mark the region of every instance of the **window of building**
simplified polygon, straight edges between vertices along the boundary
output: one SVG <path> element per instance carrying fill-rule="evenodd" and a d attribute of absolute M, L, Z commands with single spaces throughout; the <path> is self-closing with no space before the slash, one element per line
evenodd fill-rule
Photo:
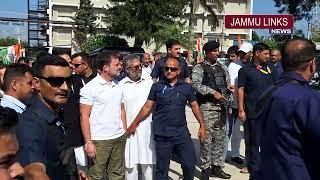
<path fill-rule="evenodd" d="M 59 8 L 57 12 L 58 20 L 63 21 L 72 21 L 75 14 L 75 9 L 69 8 Z"/>
<path fill-rule="evenodd" d="M 60 41 L 71 41 L 71 36 L 72 32 L 71 34 L 71 29 L 58 29 L 56 30 L 57 34 L 57 39 Z"/>

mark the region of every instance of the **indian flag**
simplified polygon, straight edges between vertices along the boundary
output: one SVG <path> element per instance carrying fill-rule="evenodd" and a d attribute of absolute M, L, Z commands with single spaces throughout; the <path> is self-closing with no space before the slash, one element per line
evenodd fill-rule
<path fill-rule="evenodd" d="M 202 38 L 199 34 L 199 36 L 197 40 L 197 52 L 198 50 L 197 62 L 199 63 L 203 62 L 204 57 L 204 53 L 202 49 Z"/>

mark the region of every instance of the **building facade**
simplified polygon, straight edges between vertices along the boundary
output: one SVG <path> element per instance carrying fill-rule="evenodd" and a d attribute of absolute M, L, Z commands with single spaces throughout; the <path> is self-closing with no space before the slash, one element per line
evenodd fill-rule
<path fill-rule="evenodd" d="M 210 40 L 218 40 L 222 46 L 222 50 L 225 50 L 236 43 L 240 36 L 242 40 L 251 41 L 252 30 L 246 29 L 225 29 L 224 24 L 224 15 L 241 14 L 252 14 L 253 0 L 224 0 L 224 7 L 222 13 L 217 13 L 219 22 L 218 26 L 214 29 L 212 22 L 212 16 L 201 7 L 197 8 L 194 18 L 194 30 L 195 44 L 198 37 L 202 38 L 204 43 Z M 76 45 L 73 39 L 72 25 L 68 24 L 60 25 L 62 24 L 50 24 L 47 32 L 49 36 L 49 44 L 50 50 L 55 49 L 68 49 L 72 48 L 77 51 Z M 79 0 L 49 0 L 49 7 L 48 11 L 49 16 L 49 20 L 56 21 L 65 21 L 66 23 L 71 22 L 79 6 Z M 96 22 L 99 24 L 98 32 L 103 32 L 103 28 L 105 25 L 102 21 L 104 15 L 103 10 L 107 5 L 108 1 L 106 0 L 91 0 L 94 5 L 94 13 L 98 18 Z M 148 52 L 152 52 L 156 46 L 152 43 L 148 45 L 143 44 L 143 48 Z M 134 39 L 130 38 L 126 38 L 130 47 L 134 44 Z M 190 8 L 186 8 L 186 14 L 190 13 Z M 188 25 L 188 20 L 186 20 L 186 30 Z M 165 51 L 164 46 L 160 51 Z"/>

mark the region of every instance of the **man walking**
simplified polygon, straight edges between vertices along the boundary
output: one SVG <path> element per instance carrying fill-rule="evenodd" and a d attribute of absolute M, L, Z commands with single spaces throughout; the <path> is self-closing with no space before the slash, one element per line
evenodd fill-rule
<path fill-rule="evenodd" d="M 250 61 L 250 59 L 240 58 L 231 62 L 228 68 L 228 71 L 230 75 L 231 85 L 234 86 L 235 90 L 232 94 L 232 113 L 229 120 L 229 128 L 230 126 L 229 134 L 229 138 L 231 135 L 231 161 L 235 162 L 239 164 L 243 164 L 243 160 L 240 157 L 240 151 L 239 153 L 240 147 L 241 138 L 240 125 L 240 121 L 238 115 L 238 102 L 237 98 L 238 84 L 238 73 L 241 68 L 242 67 Z M 249 43 L 243 43 L 240 49 L 236 53 L 238 54 L 243 52 L 245 53 L 252 52 L 253 46 Z"/>
<path fill-rule="evenodd" d="M 17 112 L 21 114 L 22 112 L 26 110 L 26 106 L 25 101 L 31 97 L 32 93 L 33 87 L 32 83 L 33 77 L 31 70 L 29 66 L 24 64 L 12 64 L 8 66 L 7 65 L 3 80 L 4 82 L 3 86 L 4 90 L 4 94 L 2 99 L 0 103 L 0 105 L 4 107 L 8 107 L 13 109 Z"/>
<path fill-rule="evenodd" d="M 208 180 L 211 174 L 217 177 L 225 179 L 230 179 L 231 175 L 225 173 L 222 169 L 224 159 L 223 157 L 224 145 L 226 134 L 226 124 L 228 108 L 227 103 L 228 90 L 231 89 L 230 82 L 230 78 L 226 67 L 221 64 L 217 61 L 219 54 L 219 42 L 211 41 L 206 43 L 203 48 L 206 54 L 206 58 L 204 62 L 195 66 L 192 73 L 193 86 L 197 94 L 197 100 L 203 113 L 208 135 L 208 139 L 200 143 L 200 168 L 202 169 L 201 176 L 201 180 Z"/>
<path fill-rule="evenodd" d="M 313 76 L 316 70 L 316 46 L 312 41 L 302 38 L 289 40 L 284 46 L 283 55 L 284 74 L 278 82 L 273 87 L 268 89 L 260 99 L 263 105 L 259 114 L 257 121 L 259 122 L 257 128 L 261 130 L 261 135 L 259 135 L 261 152 L 260 151 L 261 162 L 259 166 L 259 177 L 254 178 L 260 180 L 268 180 L 272 179 L 283 180 L 311 180 L 320 179 L 320 170 L 319 172 L 320 161 L 318 153 L 320 142 L 320 128 L 319 117 L 320 97 L 319 92 L 308 87 L 308 82 Z"/>
<path fill-rule="evenodd" d="M 138 180 L 139 175 L 138 171 L 140 165 L 141 168 L 141 176 L 143 180 L 153 180 L 153 165 L 156 161 L 153 135 L 151 126 L 152 122 L 152 115 L 150 115 L 138 127 L 134 136 L 131 136 L 127 139 L 125 153 L 126 175 L 126 180 Z M 140 57 L 135 55 L 129 55 L 124 58 L 125 69 L 127 73 L 127 77 L 120 82 L 121 88 L 123 92 L 123 96 L 122 100 L 126 113 L 126 118 L 127 126 L 130 126 L 144 104 L 147 99 L 149 93 L 153 82 L 151 78 L 146 77 L 142 76 L 142 65 L 140 61 Z"/>
<path fill-rule="evenodd" d="M 76 73 L 72 75 L 70 94 L 66 103 L 63 107 L 64 123 L 65 128 L 70 132 L 67 137 L 69 145 L 72 147 L 82 146 L 84 143 L 81 130 L 80 121 L 80 108 L 79 110 L 80 102 L 79 104 L 80 96 L 80 89 L 83 87 L 97 75 L 93 72 L 89 62 L 89 55 L 86 53 L 79 53 L 73 55 L 70 63 L 73 68 L 72 70 Z"/>
<path fill-rule="evenodd" d="M 181 46 L 179 41 L 173 39 L 169 39 L 166 43 L 167 56 L 159 59 L 159 60 L 155 62 L 155 65 L 152 71 L 151 76 L 154 82 L 160 81 L 162 80 L 166 80 L 165 71 L 164 69 L 166 61 L 169 58 L 176 58 L 179 62 L 181 71 L 180 69 L 180 72 L 178 78 L 179 79 L 185 80 L 186 82 L 190 83 L 190 75 L 191 73 L 188 67 L 186 60 L 181 57 L 181 53 L 180 52 Z"/>
<path fill-rule="evenodd" d="M 276 73 L 275 73 L 272 65 L 267 64 L 267 60 L 269 59 L 269 46 L 263 43 L 258 43 L 253 46 L 253 60 L 239 70 L 238 77 L 238 112 L 239 118 L 244 124 L 244 131 L 246 150 L 246 161 L 248 170 L 250 174 L 250 178 L 254 177 L 257 170 L 258 161 L 259 161 L 257 141 L 257 133 L 255 126 L 257 116 L 256 111 L 261 107 L 257 107 L 257 101 L 260 95 L 269 87 L 273 85 L 276 78 Z"/>
<path fill-rule="evenodd" d="M 185 107 L 188 101 L 195 116 L 200 124 L 199 135 L 200 140 L 203 141 L 206 137 L 206 130 L 201 111 L 196 101 L 196 98 L 193 92 L 191 85 L 178 78 L 180 71 L 179 60 L 169 57 L 164 66 L 166 80 L 158 82 L 152 85 L 148 98 L 148 99 L 131 125 L 128 129 L 128 134 L 134 134 L 139 124 L 148 117 L 152 110 L 154 105 L 155 105 L 153 113 L 153 129 L 156 151 L 157 161 L 156 180 L 168 180 L 168 176 L 171 154 L 175 154 L 181 163 L 183 171 L 184 180 L 193 180 L 196 160 L 195 151 L 187 125 L 185 111 Z"/>
<path fill-rule="evenodd" d="M 84 139 L 86 152 L 91 161 L 89 165 L 89 174 L 92 180 L 100 180 L 105 177 L 111 180 L 123 180 L 125 171 L 124 168 L 124 153 L 126 141 L 125 128 L 126 130 L 125 115 L 124 108 L 121 107 L 122 97 L 122 92 L 118 84 L 118 82 L 113 80 L 120 73 L 121 65 L 117 54 L 108 52 L 104 52 L 98 55 L 97 60 L 98 66 L 100 73 L 80 90 L 80 110 L 81 128 Z"/>
<path fill-rule="evenodd" d="M 75 164 L 75 160 L 73 150 L 69 151 L 66 141 L 67 132 L 64 127 L 62 119 L 59 115 L 61 105 L 67 101 L 71 78 L 71 71 L 67 62 L 61 57 L 53 55 L 46 55 L 43 56 L 33 64 L 34 80 L 34 87 L 38 93 L 33 98 L 32 104 L 22 113 L 20 122 L 18 123 L 17 132 L 17 136 L 19 144 L 19 149 L 17 157 L 18 161 L 24 166 L 25 172 L 25 178 L 30 180 L 47 179 L 57 180 L 66 179 L 74 179 L 78 176 Z"/>

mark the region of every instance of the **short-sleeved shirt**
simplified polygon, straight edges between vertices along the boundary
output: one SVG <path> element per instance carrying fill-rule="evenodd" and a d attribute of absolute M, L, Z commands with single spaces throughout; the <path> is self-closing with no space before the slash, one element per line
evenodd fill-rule
<path fill-rule="evenodd" d="M 48 108 L 38 97 L 34 96 L 32 104 L 21 114 L 19 122 L 16 130 L 17 138 L 19 145 L 19 150 L 17 154 L 17 160 L 23 165 L 21 166 L 26 166 L 32 163 L 40 162 L 46 166 L 46 171 L 51 180 L 60 180 L 64 178 L 64 171 L 62 163 L 60 159 L 59 159 L 61 147 L 65 144 L 65 135 L 62 128 L 56 125 L 58 118 L 53 111 Z M 58 142 L 61 145 L 58 151 L 57 143 L 57 139 L 62 141 Z"/>
<path fill-rule="evenodd" d="M 154 67 L 151 73 L 151 77 L 154 78 L 159 78 L 159 81 L 163 80 L 165 81 L 166 79 L 164 71 L 165 66 L 167 58 L 169 57 L 163 57 L 156 62 Z M 180 63 L 180 69 L 181 67 L 180 73 L 178 78 L 184 80 L 186 78 L 190 77 L 191 73 L 190 69 L 188 67 L 186 60 L 181 57 L 178 59 Z"/>
<path fill-rule="evenodd" d="M 230 63 L 228 67 L 228 70 L 230 75 L 230 79 L 231 85 L 233 85 L 234 86 L 236 90 L 232 93 L 232 108 L 233 108 L 237 109 L 238 107 L 237 97 L 238 81 L 238 73 L 239 71 L 244 65 L 240 59 Z"/>
<path fill-rule="evenodd" d="M 266 64 L 262 66 L 262 70 L 266 72 L 268 72 L 267 67 L 268 66 L 271 71 L 271 73 L 267 74 L 261 72 L 254 63 L 255 62 L 251 61 L 240 69 L 238 75 L 238 88 L 244 87 L 244 91 L 245 95 L 244 94 L 245 111 L 248 118 L 255 119 L 256 117 L 256 107 L 257 101 L 261 94 L 269 87 L 273 85 L 275 80 L 276 80 L 275 73 L 273 68 L 272 65 Z"/>
<path fill-rule="evenodd" d="M 308 87 L 308 83 L 300 74 L 293 72 L 283 73 L 281 78 L 288 83 L 277 88 L 269 98 L 271 99 L 269 108 L 266 108 L 263 116 L 256 121 L 260 124 L 257 128 L 261 128 L 261 162 L 259 170 L 261 171 L 261 180 L 268 180 L 272 179 L 283 180 L 313 180 L 320 179 L 320 159 L 318 155 L 320 147 L 320 122 L 319 118 L 320 96 L 319 92 Z M 297 81 L 294 83 L 289 82 L 293 80 Z"/>
<path fill-rule="evenodd" d="M 185 112 L 185 108 L 188 101 L 192 102 L 196 101 L 196 97 L 191 85 L 186 83 L 182 80 L 178 80 L 176 84 L 172 86 L 166 81 L 161 81 L 153 84 L 149 93 L 148 100 L 155 101 L 155 108 L 153 112 L 153 129 L 154 135 L 169 137 L 177 136 L 183 132 L 187 130 L 187 125 Z"/>
<path fill-rule="evenodd" d="M 98 75 L 84 86 L 80 91 L 80 104 L 83 104 L 92 106 L 91 113 L 89 119 L 91 136 L 92 140 L 106 140 L 115 139 L 123 135 L 125 132 L 122 121 L 121 116 L 122 91 L 117 81 L 108 82 Z"/>

